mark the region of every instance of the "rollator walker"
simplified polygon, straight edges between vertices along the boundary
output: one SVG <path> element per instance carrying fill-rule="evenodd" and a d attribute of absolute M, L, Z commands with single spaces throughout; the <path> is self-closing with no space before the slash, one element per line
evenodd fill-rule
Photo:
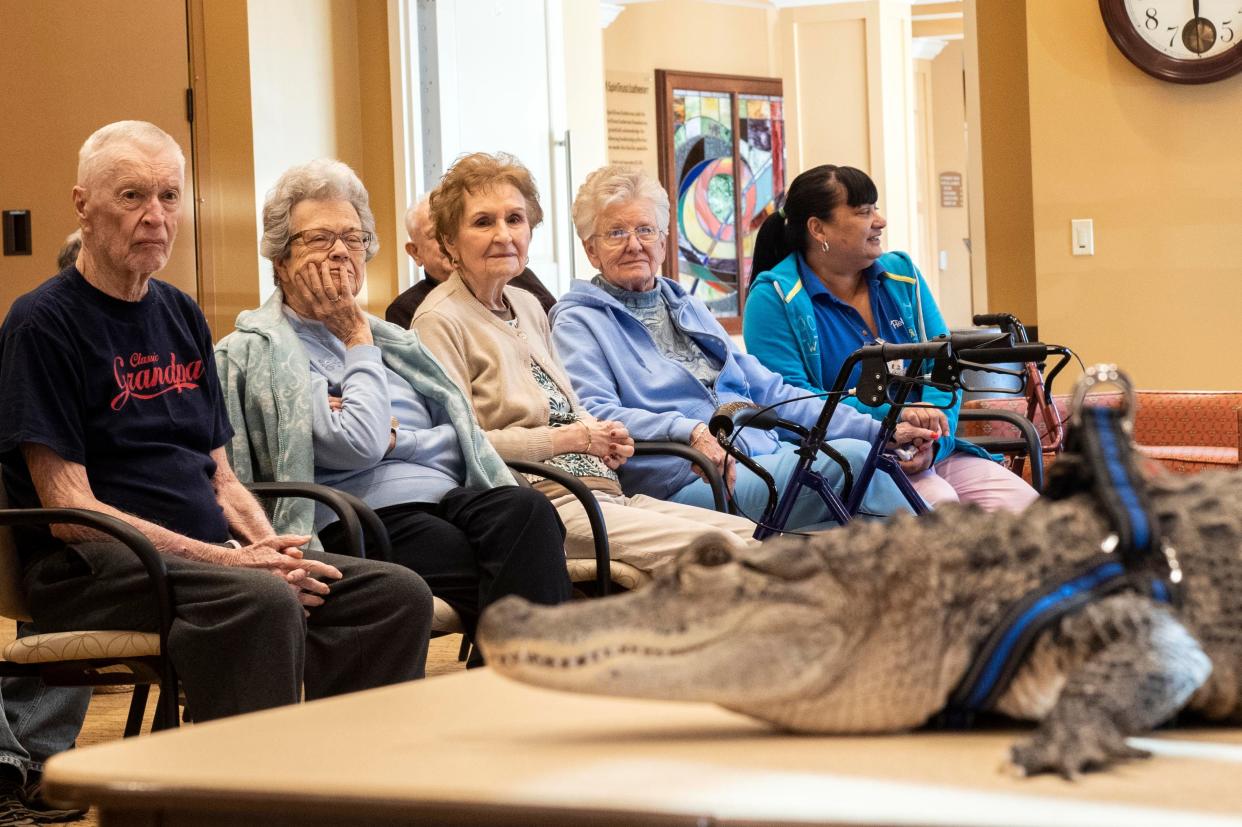
<path fill-rule="evenodd" d="M 797 498 L 805 488 L 817 492 L 833 521 L 843 526 L 858 513 L 867 488 L 877 471 L 889 475 L 916 514 L 926 513 L 930 507 L 919 497 L 890 448 L 900 415 L 912 390 L 918 386 L 938 389 L 952 394 L 952 401 L 939 409 L 948 409 L 959 403 L 959 391 L 989 392 L 997 389 L 964 386 L 961 375 L 964 370 L 981 371 L 1018 378 L 1024 392 L 1031 380 L 1029 365 L 1045 362 L 1050 355 L 1061 355 L 1061 361 L 1050 374 L 1058 373 L 1072 355 L 1064 347 L 1017 340 L 1012 332 L 973 331 L 947 334 L 927 342 L 904 344 L 879 343 L 862 347 L 849 356 L 839 370 L 816 424 L 811 428 L 780 418 L 775 405 L 764 408 L 734 403 L 720 407 L 708 425 L 728 455 L 760 477 L 768 487 L 768 502 L 753 534 L 758 541 L 783 532 Z M 846 461 L 826 441 L 829 424 L 843 397 L 854 394 L 868 405 L 891 404 L 856 479 Z M 799 461 L 782 494 L 769 472 L 751 459 L 736 443 L 737 434 L 745 427 L 780 428 L 799 436 Z M 826 479 L 814 469 L 815 460 L 821 451 L 841 464 L 846 476 L 842 495 L 838 495 Z M 857 388 L 846 391 L 846 385 L 856 365 L 862 365 Z M 904 372 L 893 373 L 895 362 L 908 362 Z M 1027 363 L 1019 370 L 1001 366 L 1014 363 Z"/>

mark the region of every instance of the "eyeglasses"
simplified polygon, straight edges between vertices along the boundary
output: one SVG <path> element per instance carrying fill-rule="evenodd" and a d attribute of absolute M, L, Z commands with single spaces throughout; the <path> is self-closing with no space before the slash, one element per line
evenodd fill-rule
<path fill-rule="evenodd" d="M 631 235 L 635 236 L 642 245 L 647 246 L 653 245 L 658 241 L 662 234 L 655 226 L 644 225 L 629 229 L 618 228 L 602 233 L 598 233 L 594 235 L 604 247 L 619 248 L 626 245 Z"/>
<path fill-rule="evenodd" d="M 346 247 L 352 251 L 366 251 L 373 237 L 373 233 L 357 230 L 353 230 L 340 233 L 325 229 L 314 228 L 301 231 L 290 236 L 290 244 L 299 239 L 307 249 L 315 251 L 326 251 L 331 249 L 338 238 L 342 240 Z"/>

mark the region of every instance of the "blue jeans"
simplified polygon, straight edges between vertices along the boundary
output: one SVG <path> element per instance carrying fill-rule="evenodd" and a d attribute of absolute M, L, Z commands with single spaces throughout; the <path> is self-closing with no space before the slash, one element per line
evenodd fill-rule
<path fill-rule="evenodd" d="M 894 482 L 885 473 L 875 473 L 860 506 L 860 514 L 883 517 L 898 513 L 912 513 L 912 509 Z M 739 464 L 733 498 L 742 514 L 757 521 L 768 503 L 768 488 L 761 478 Z M 816 491 L 804 488 L 798 495 L 785 528 L 789 530 L 800 530 L 831 521 L 831 516 Z M 799 460 L 794 444 L 784 443 L 776 453 L 751 458 L 770 473 L 777 484 L 778 494 L 783 492 Z M 870 451 L 870 444 L 861 440 L 840 439 L 831 441 L 830 445 L 847 459 L 856 479 Z M 714 507 L 710 486 L 704 481 L 697 479 L 672 495 L 670 499 L 676 502 L 708 508 Z M 814 469 L 825 478 L 836 492 L 840 495 L 844 476 L 837 461 L 821 454 L 814 464 Z"/>
<path fill-rule="evenodd" d="M 0 693 L 4 714 L 0 719 L 0 763 L 14 767 L 25 777 L 28 771 L 42 772 L 44 762 L 54 754 L 72 748 L 83 723 L 92 695 L 92 687 L 51 687 L 34 677 L 17 677 L 0 680 Z M 20 624 L 19 637 L 36 633 L 30 623 Z"/>

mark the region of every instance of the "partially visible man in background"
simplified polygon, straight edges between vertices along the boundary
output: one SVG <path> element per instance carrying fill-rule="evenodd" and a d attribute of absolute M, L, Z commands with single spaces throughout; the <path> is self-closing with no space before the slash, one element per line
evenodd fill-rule
<path fill-rule="evenodd" d="M 387 308 L 385 314 L 386 320 L 405 328 L 409 328 L 414 314 L 428 294 L 453 273 L 454 266 L 441 247 L 435 235 L 434 225 L 430 218 L 429 209 L 430 194 L 419 199 L 407 212 L 405 220 L 409 240 L 404 248 L 424 273 L 424 278 L 399 295 Z M 545 312 L 549 312 L 557 300 L 543 285 L 537 277 L 527 268 L 512 281 L 511 285 L 531 292 L 540 302 Z"/>

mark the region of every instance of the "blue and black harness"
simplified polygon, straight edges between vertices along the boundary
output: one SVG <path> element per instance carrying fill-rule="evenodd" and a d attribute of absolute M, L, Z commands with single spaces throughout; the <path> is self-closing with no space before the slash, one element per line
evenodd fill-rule
<path fill-rule="evenodd" d="M 1130 433 L 1129 409 L 1084 405 L 1075 412 L 1075 424 L 1067 438 L 1066 449 L 1050 473 L 1047 496 L 1056 500 L 1086 492 L 1093 493 L 1103 510 L 1113 531 L 1102 541 L 1100 553 L 1061 576 L 1048 581 L 1010 606 L 978 651 L 972 664 L 955 689 L 937 722 L 948 727 L 968 726 L 978 714 L 991 712 L 1016 675 L 1039 635 L 1070 613 L 1103 596 L 1122 591 L 1143 592 L 1158 601 L 1177 604 L 1181 574 L 1174 551 L 1161 534 L 1138 469 Z"/>

